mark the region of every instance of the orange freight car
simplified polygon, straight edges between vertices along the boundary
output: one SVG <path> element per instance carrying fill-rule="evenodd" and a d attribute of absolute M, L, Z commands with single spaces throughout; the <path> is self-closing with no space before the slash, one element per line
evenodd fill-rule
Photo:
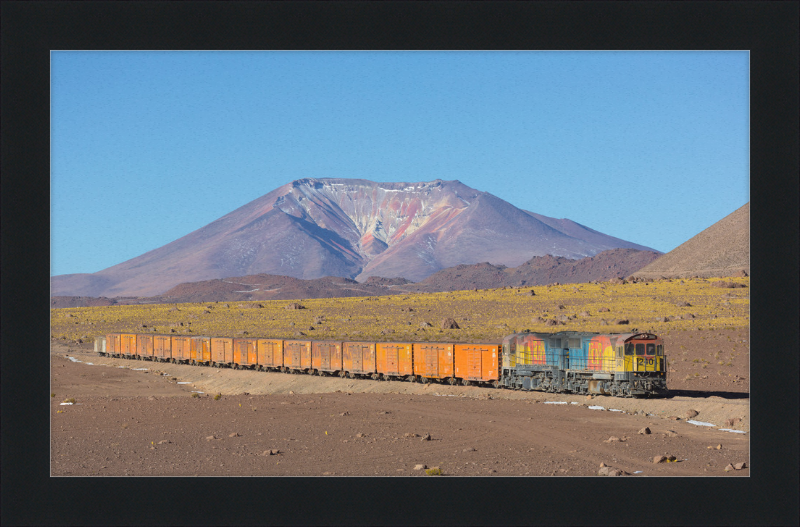
<path fill-rule="evenodd" d="M 119 357 L 121 346 L 120 339 L 121 335 L 118 333 L 111 333 L 106 335 L 106 352 L 108 356 L 115 357 Z"/>
<path fill-rule="evenodd" d="M 190 353 L 192 361 L 192 364 L 199 364 L 210 365 L 211 361 L 211 343 L 210 345 L 211 338 L 203 336 L 195 336 L 191 338 L 190 349 Z"/>
<path fill-rule="evenodd" d="M 172 363 L 188 363 L 191 359 L 191 336 L 171 336 L 172 354 Z"/>
<path fill-rule="evenodd" d="M 304 341 L 286 340 L 284 343 L 284 371 L 291 371 L 296 373 L 303 372 L 311 373 L 311 341 Z"/>
<path fill-rule="evenodd" d="M 313 372 L 321 376 L 328 374 L 336 374 L 343 372 L 342 365 L 342 342 L 330 341 L 312 341 L 312 360 L 311 365 Z"/>
<path fill-rule="evenodd" d="M 446 380 L 451 384 L 456 384 L 456 380 L 454 376 L 454 351 L 452 343 L 438 343 L 420 342 L 413 344 L 414 374 L 420 382 L 426 383 L 432 380 Z"/>
<path fill-rule="evenodd" d="M 356 378 L 356 376 L 371 376 L 377 379 L 376 366 L 375 343 L 359 342 L 343 342 L 343 372 L 351 378 Z"/>
<path fill-rule="evenodd" d="M 153 335 L 139 334 L 137 337 L 136 350 L 137 348 L 137 355 L 140 360 L 152 360 L 154 355 Z"/>
<path fill-rule="evenodd" d="M 376 345 L 376 354 L 377 372 L 383 379 L 387 380 L 404 377 L 408 380 L 413 380 L 412 343 L 381 342 Z"/>
<path fill-rule="evenodd" d="M 233 363 L 233 338 L 223 338 L 211 337 L 211 352 L 212 364 L 215 366 L 222 367 L 226 366 L 230 367 Z"/>
<path fill-rule="evenodd" d="M 253 338 L 233 338 L 233 365 L 234 369 L 245 368 L 252 368 L 256 366 L 258 362 L 257 351 L 257 341 Z"/>
<path fill-rule="evenodd" d="M 265 371 L 274 370 L 283 368 L 283 340 L 267 339 L 257 339 L 257 360 L 260 370 Z"/>
<path fill-rule="evenodd" d="M 157 362 L 165 362 L 170 361 L 172 357 L 171 350 L 171 335 L 153 335 L 154 345 L 153 344 L 154 349 L 153 360 Z"/>
<path fill-rule="evenodd" d="M 137 334 L 123 333 L 120 336 L 120 352 L 119 352 L 122 357 L 130 359 L 136 357 L 136 340 Z"/>
<path fill-rule="evenodd" d="M 496 388 L 500 386 L 499 378 L 500 366 L 500 344 L 455 344 L 455 359 L 456 377 L 462 379 L 463 385 L 468 385 L 472 382 L 485 383 L 490 383 Z"/>

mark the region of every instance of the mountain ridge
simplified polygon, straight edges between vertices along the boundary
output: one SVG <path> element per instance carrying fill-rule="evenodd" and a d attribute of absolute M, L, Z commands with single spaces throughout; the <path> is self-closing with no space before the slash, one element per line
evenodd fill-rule
<path fill-rule="evenodd" d="M 534 256 L 549 254 L 570 258 L 584 258 L 612 248 L 652 249 L 600 233 L 569 220 L 549 218 L 517 208 L 489 193 L 470 188 L 459 181 L 441 181 L 380 183 L 362 179 L 304 178 L 287 183 L 179 239 L 134 258 L 92 274 L 64 275 L 51 277 L 51 296 L 154 296 L 180 283 L 266 273 L 305 279 L 333 276 L 352 278 L 362 283 L 371 276 L 390 278 L 400 276 L 415 282 L 454 265 L 487 261 L 497 264 L 517 266 Z"/>

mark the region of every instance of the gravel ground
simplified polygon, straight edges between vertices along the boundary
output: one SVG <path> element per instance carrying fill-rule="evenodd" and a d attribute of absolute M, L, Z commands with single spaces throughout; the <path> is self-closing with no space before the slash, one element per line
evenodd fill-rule
<path fill-rule="evenodd" d="M 354 380 L 231 370 L 101 358 L 84 346 L 54 344 L 51 350 L 52 419 L 51 438 L 52 476 L 112 475 L 117 476 L 426 476 L 425 468 L 438 467 L 444 476 L 595 476 L 603 464 L 638 476 L 749 476 L 749 401 L 746 393 L 717 389 L 699 395 L 690 389 L 664 399 L 627 399 L 520 392 L 473 387 Z M 675 456 L 675 462 L 653 463 L 656 456 Z M 725 466 L 744 462 L 748 468 L 725 471 Z M 689 418 L 716 426 L 700 426 L 688 422 Z M 73 405 L 60 404 L 69 397 L 76 399 Z M 739 418 L 731 427 L 724 421 Z M 727 432 L 724 427 L 748 433 Z M 651 434 L 638 433 L 648 427 Z"/>

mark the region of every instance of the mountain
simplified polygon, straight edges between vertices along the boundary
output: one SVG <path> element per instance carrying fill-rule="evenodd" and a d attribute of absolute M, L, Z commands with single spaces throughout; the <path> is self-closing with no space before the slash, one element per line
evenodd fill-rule
<path fill-rule="evenodd" d="M 486 263 L 471 265 L 461 265 L 440 271 L 428 277 L 417 285 L 419 291 L 450 291 L 476 288 L 480 289 L 507 286 L 522 286 L 543 285 L 555 283 L 586 283 L 592 281 L 605 281 L 628 276 L 658 258 L 660 254 L 652 251 L 640 251 L 632 249 L 613 249 L 598 254 L 594 256 L 576 260 L 548 255 L 535 257 L 516 268 L 507 268 Z"/>
<path fill-rule="evenodd" d="M 247 275 L 270 274 L 309 279 L 331 276 L 353 278 L 362 283 L 370 277 L 401 277 L 417 282 L 446 267 L 487 261 L 496 265 L 517 266 L 535 256 L 551 255 L 579 259 L 613 248 L 651 249 L 599 233 L 569 220 L 549 218 L 520 209 L 486 192 L 477 191 L 455 180 L 411 183 L 381 183 L 356 179 L 306 179 L 288 183 L 182 238 L 130 260 L 92 274 L 64 275 L 51 277 L 51 296 L 155 296 L 180 283 Z"/>
<path fill-rule="evenodd" d="M 629 249 L 614 249 L 578 260 L 549 256 L 535 257 L 516 268 L 495 265 L 485 262 L 472 265 L 462 264 L 439 271 L 419 283 L 414 283 L 402 278 L 371 277 L 361 283 L 342 277 L 328 277 L 306 280 L 283 276 L 262 274 L 179 284 L 160 295 L 149 297 L 131 297 L 101 298 L 66 296 L 51 296 L 51 308 L 165 303 L 210 302 L 255 302 L 269 300 L 370 296 L 478 289 L 489 289 L 510 286 L 514 287 L 560 283 L 580 283 L 592 281 L 605 281 L 626 276 L 660 256 L 654 252 Z"/>
<path fill-rule="evenodd" d="M 702 277 L 722 277 L 745 272 L 750 274 L 750 206 L 749 202 L 737 210 L 671 251 L 661 256 L 650 264 L 633 273 L 633 277 L 648 278 L 673 278 L 697 276 Z"/>

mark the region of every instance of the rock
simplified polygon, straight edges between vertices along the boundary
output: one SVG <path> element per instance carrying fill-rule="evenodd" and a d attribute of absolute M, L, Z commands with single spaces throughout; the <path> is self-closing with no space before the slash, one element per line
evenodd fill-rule
<path fill-rule="evenodd" d="M 234 433 L 229 434 L 229 437 L 240 437 L 240 435 L 236 432 L 232 432 Z"/>
<path fill-rule="evenodd" d="M 601 319 L 600 324 L 600 325 L 604 326 L 608 325 L 607 321 L 605 319 Z"/>
<path fill-rule="evenodd" d="M 153 396 L 149 396 L 148 399 L 149 400 L 154 401 L 152 400 L 156 400 L 157 399 Z"/>
<path fill-rule="evenodd" d="M 733 418 L 730 418 L 725 421 L 726 426 L 731 427 L 735 426 L 735 425 L 741 421 L 741 418 L 737 417 Z"/>
<path fill-rule="evenodd" d="M 418 464 L 414 466 L 414 470 L 422 470 L 427 469 L 427 465 L 423 464 Z"/>
<path fill-rule="evenodd" d="M 426 321 L 424 321 L 420 324 L 420 328 L 428 328 L 433 327 L 431 326 L 433 325 Z"/>
<path fill-rule="evenodd" d="M 691 307 L 691 305 L 690 303 L 685 301 L 682 301 L 675 304 L 679 307 Z"/>
<path fill-rule="evenodd" d="M 603 476 L 608 476 L 609 474 L 610 467 L 604 466 L 598 470 L 598 475 Z"/>
<path fill-rule="evenodd" d="M 287 305 L 284 309 L 291 310 L 306 309 L 305 306 L 295 302 L 296 303 L 291 303 Z"/>
<path fill-rule="evenodd" d="M 340 413 L 340 416 L 346 416 L 351 414 L 347 411 Z"/>
<path fill-rule="evenodd" d="M 748 275 L 748 274 L 745 270 L 741 270 L 739 271 L 732 276 L 736 277 L 747 277 Z"/>
<path fill-rule="evenodd" d="M 716 448 L 714 449 L 721 450 L 722 446 L 723 445 L 719 444 L 715 447 Z"/>
<path fill-rule="evenodd" d="M 646 435 L 651 434 L 651 429 L 650 431 L 649 427 L 645 427 L 637 432 L 640 434 Z"/>
<path fill-rule="evenodd" d="M 556 320 L 548 319 L 550 320 L 546 320 L 545 325 L 548 326 L 554 326 L 558 325 L 558 322 Z"/>
<path fill-rule="evenodd" d="M 362 438 L 366 437 L 366 435 L 362 433 L 357 433 L 356 436 L 358 438 Z"/>
<path fill-rule="evenodd" d="M 290 396 L 291 395 L 294 395 L 294 392 L 293 391 L 289 391 Z"/>
<path fill-rule="evenodd" d="M 747 468 L 747 464 L 745 462 L 742 462 L 734 464 L 734 469 L 736 470 L 740 470 L 746 468 Z"/>
<path fill-rule="evenodd" d="M 166 439 L 160 441 L 156 444 L 162 445 L 160 444 L 167 444 L 171 443 L 171 441 Z"/>
<path fill-rule="evenodd" d="M 725 468 L 724 470 L 727 472 L 733 470 L 735 470 L 734 466 L 732 464 L 728 464 Z"/>
<path fill-rule="evenodd" d="M 600 468 L 607 467 L 607 465 L 603 462 L 600 463 Z"/>
<path fill-rule="evenodd" d="M 409 437 L 421 437 L 417 434 L 415 433 L 406 433 L 405 432 L 404 437 L 408 438 Z"/>
<path fill-rule="evenodd" d="M 217 437 L 213 435 L 211 435 L 206 437 L 206 440 L 213 440 L 217 439 Z"/>
<path fill-rule="evenodd" d="M 426 441 L 430 441 L 431 439 L 431 438 L 430 434 L 425 434 L 422 438 L 421 440 Z"/>
<path fill-rule="evenodd" d="M 589 312 L 585 311 L 584 311 L 580 313 L 580 316 L 585 318 L 591 316 Z"/>
<path fill-rule="evenodd" d="M 460 329 L 459 325 L 458 325 L 454 319 L 450 318 L 446 318 L 442 320 L 440 325 L 442 330 L 443 329 Z"/>
<path fill-rule="evenodd" d="M 628 475 L 630 474 L 620 469 L 615 468 L 610 470 L 609 469 L 608 476 L 623 476 Z"/>
<path fill-rule="evenodd" d="M 566 309 L 566 308 L 563 304 L 559 304 L 558 307 L 559 311 L 560 310 Z"/>
<path fill-rule="evenodd" d="M 716 281 L 711 283 L 711 287 L 726 288 L 744 288 L 747 287 L 743 284 L 732 282 L 720 281 Z"/>
<path fill-rule="evenodd" d="M 629 320 L 627 319 L 621 319 L 614 322 L 618 325 L 625 325 L 629 324 Z"/>
<path fill-rule="evenodd" d="M 663 463 L 667 461 L 667 457 L 662 455 L 660 456 L 656 456 L 653 458 L 653 462 L 654 464 Z"/>
<path fill-rule="evenodd" d="M 619 442 L 623 442 L 623 440 L 615 436 L 612 436 L 603 442 L 606 443 Z"/>
<path fill-rule="evenodd" d="M 676 416 L 670 416 L 666 419 L 675 420 L 680 420 L 680 418 Z"/>
<path fill-rule="evenodd" d="M 691 419 L 697 416 L 699 413 L 698 411 L 691 409 L 684 414 L 684 418 L 687 419 Z"/>
<path fill-rule="evenodd" d="M 663 433 L 667 436 L 670 437 L 677 437 L 678 435 L 675 431 L 671 430 L 667 430 Z"/>
<path fill-rule="evenodd" d="M 610 312 L 610 309 L 606 307 L 602 307 L 598 309 L 598 312 Z"/>

